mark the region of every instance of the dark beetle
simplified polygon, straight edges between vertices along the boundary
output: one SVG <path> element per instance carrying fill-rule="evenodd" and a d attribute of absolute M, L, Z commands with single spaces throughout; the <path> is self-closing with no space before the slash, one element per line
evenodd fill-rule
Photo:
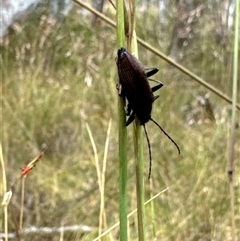
<path fill-rule="evenodd" d="M 158 69 L 156 68 L 145 70 L 141 62 L 124 48 L 120 48 L 117 53 L 118 55 L 116 60 L 117 68 L 118 66 L 119 83 L 117 86 L 118 91 L 120 96 L 125 96 L 128 102 L 128 105 L 126 109 L 126 113 L 129 117 L 126 123 L 126 127 L 137 117 L 141 125 L 143 125 L 149 148 L 150 163 L 149 172 L 149 178 L 151 173 L 151 152 L 149 139 L 146 130 L 145 125 L 149 120 L 153 121 L 176 146 L 180 155 L 180 150 L 178 146 L 174 140 L 168 135 L 156 121 L 151 118 L 152 104 L 159 96 L 154 96 L 153 92 L 161 88 L 164 85 L 161 83 L 151 88 L 148 81 L 148 78 L 158 72 Z"/>

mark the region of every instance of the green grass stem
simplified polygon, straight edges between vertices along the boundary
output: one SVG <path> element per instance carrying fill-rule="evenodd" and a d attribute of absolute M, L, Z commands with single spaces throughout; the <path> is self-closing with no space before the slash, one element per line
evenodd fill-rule
<path fill-rule="evenodd" d="M 2 191 L 2 196 L 6 195 L 7 189 L 7 184 L 5 168 L 3 156 L 2 147 L 1 142 L 0 144 L 0 158 L 2 170 L 2 185 L 0 186 Z M 8 241 L 8 205 L 4 205 L 3 210 L 4 208 L 3 214 L 4 212 L 4 218 L 0 223 L 3 228 L 4 226 L 5 240 Z M 1 222 L 3 221 L 4 223 Z"/>
<path fill-rule="evenodd" d="M 19 224 L 19 231 L 18 229 L 20 240 L 22 240 L 23 236 L 22 238 L 23 234 L 23 226 L 24 210 L 24 206 L 25 192 L 25 188 L 26 176 L 22 176 L 21 183 L 21 204 L 20 209 Z"/>
<path fill-rule="evenodd" d="M 124 108 L 124 98 L 118 98 L 118 104 L 119 126 L 119 180 L 119 205 L 120 227 L 120 241 L 124 241 L 128 240 L 128 236 L 127 209 L 127 154 L 127 132 L 125 122 L 126 124 L 126 118 Z M 124 24 L 125 26 L 124 8 L 124 4 L 123 0 L 118 0 L 116 5 L 117 15 L 117 47 L 119 48 L 125 45 L 125 31 Z"/>
<path fill-rule="evenodd" d="M 140 125 L 139 121 L 136 119 L 134 123 L 134 144 L 135 158 L 136 178 L 136 186 L 137 206 L 138 227 L 138 240 L 143 241 L 145 240 L 145 210 L 144 203 L 145 197 L 144 192 L 145 194 L 144 183 L 144 170 L 143 149 L 143 137 L 142 128 Z"/>
<path fill-rule="evenodd" d="M 145 208 L 144 203 L 145 199 L 144 178 L 144 169 L 143 146 L 143 135 L 142 128 L 138 119 L 135 119 L 133 127 L 134 143 L 135 166 L 136 174 L 136 186 L 137 208 L 138 231 L 138 240 L 140 241 L 144 241 L 145 239 Z M 136 18 L 135 19 L 136 12 L 137 0 L 132 0 L 129 5 L 130 13 L 130 30 L 128 42 L 128 48 L 138 59 L 138 52 L 137 39 L 135 27 L 136 23 L 135 24 Z"/>
<path fill-rule="evenodd" d="M 231 130 L 229 150 L 229 156 L 228 160 L 229 164 L 228 174 L 229 180 L 230 195 L 231 213 L 231 218 L 232 228 L 231 226 L 232 240 L 235 241 L 236 239 L 236 231 L 235 216 L 236 218 L 235 211 L 235 203 L 234 180 L 233 182 L 234 174 L 234 170 L 235 162 L 234 164 L 235 154 L 236 132 L 236 122 L 237 124 L 236 115 L 236 110 L 238 87 L 238 59 L 239 45 L 238 41 L 239 37 L 239 10 L 240 1 L 238 0 L 236 1 L 235 22 L 235 30 L 234 47 L 233 66 L 233 70 L 232 101 L 232 107 L 231 126 Z"/>
<path fill-rule="evenodd" d="M 152 229 L 153 237 L 156 238 L 156 229 L 155 214 L 155 209 L 154 202 L 151 202 L 151 207 L 150 205 L 151 209 L 151 213 L 152 225 Z M 153 196 L 153 182 L 151 176 L 150 178 L 150 191 L 151 189 L 150 195 L 152 199 Z"/>

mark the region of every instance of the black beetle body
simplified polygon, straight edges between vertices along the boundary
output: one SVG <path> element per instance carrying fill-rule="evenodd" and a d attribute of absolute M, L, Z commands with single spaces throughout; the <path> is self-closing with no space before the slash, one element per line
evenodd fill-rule
<path fill-rule="evenodd" d="M 143 125 L 151 119 L 152 104 L 158 96 L 154 97 L 153 92 L 151 88 L 147 79 L 150 76 L 156 73 L 159 69 L 153 69 L 146 73 L 144 68 L 140 61 L 137 59 L 125 49 L 122 48 L 118 50 L 118 57 L 116 62 L 118 67 L 119 81 L 121 91 L 118 93 L 122 96 L 126 96 L 129 104 L 128 109 L 133 111 L 132 115 L 129 118 L 126 125 L 129 125 L 134 119 L 136 115 L 139 120 L 141 125 Z M 164 85 L 161 83 L 155 87 L 154 91 L 162 87 Z"/>
<path fill-rule="evenodd" d="M 164 85 L 161 83 L 151 88 L 148 81 L 148 78 L 158 72 L 158 68 L 154 68 L 149 70 L 145 70 L 141 62 L 124 48 L 121 48 L 118 50 L 116 62 L 118 68 L 119 82 L 117 86 L 118 91 L 120 96 L 125 96 L 128 102 L 126 113 L 129 117 L 126 123 L 126 127 L 137 117 L 143 127 L 148 141 L 150 161 L 149 176 L 150 178 L 151 168 L 151 152 L 150 145 L 148 137 L 146 130 L 145 125 L 149 120 L 153 121 L 175 145 L 180 153 L 180 149 L 173 139 L 168 135 L 156 121 L 151 118 L 152 104 L 159 96 L 154 96 L 153 92 L 161 88 Z"/>

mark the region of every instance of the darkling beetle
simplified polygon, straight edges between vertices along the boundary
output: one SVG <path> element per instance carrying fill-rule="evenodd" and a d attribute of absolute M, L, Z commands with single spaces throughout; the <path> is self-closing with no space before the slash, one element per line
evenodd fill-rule
<path fill-rule="evenodd" d="M 158 82 L 158 85 L 151 88 L 148 81 L 148 78 L 158 72 L 159 69 L 155 68 L 145 70 L 141 62 L 124 48 L 120 48 L 117 54 L 116 63 L 118 68 L 119 82 L 117 85 L 118 94 L 122 97 L 126 97 L 128 104 L 126 110 L 126 115 L 130 117 L 127 119 L 126 126 L 132 123 L 136 116 L 140 122 L 140 125 L 143 125 L 145 134 L 147 139 L 149 150 L 150 165 L 149 166 L 149 174 L 148 178 L 150 178 L 151 172 L 151 159 L 152 161 L 151 152 L 151 148 L 145 125 L 149 120 L 155 123 L 161 130 L 173 143 L 177 148 L 180 155 L 180 149 L 177 144 L 163 129 L 155 120 L 151 118 L 152 104 L 159 96 L 154 96 L 152 93 L 159 89 L 164 85 Z"/>

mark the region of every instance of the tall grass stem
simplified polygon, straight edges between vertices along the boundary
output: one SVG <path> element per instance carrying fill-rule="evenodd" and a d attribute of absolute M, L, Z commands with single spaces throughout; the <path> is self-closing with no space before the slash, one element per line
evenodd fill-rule
<path fill-rule="evenodd" d="M 127 199 L 128 201 L 127 194 L 127 138 L 126 121 L 126 117 L 124 109 L 124 98 L 118 98 L 118 105 L 119 127 L 118 135 L 119 143 L 119 206 L 120 228 L 120 241 L 128 241 L 128 232 L 127 211 Z M 125 46 L 125 24 L 126 19 L 124 13 L 124 0 L 117 0 L 116 4 L 117 8 L 116 7 L 117 13 L 117 47 L 119 48 Z"/>
<path fill-rule="evenodd" d="M 100 197 L 102 197 L 101 192 L 102 194 L 102 186 L 103 186 L 102 182 L 100 166 L 99 161 L 97 150 L 97 148 L 93 137 L 92 132 L 88 124 L 86 124 L 87 131 L 90 139 L 93 150 L 95 163 L 96 170 L 98 179 L 98 183 L 100 195 Z M 102 231 L 103 224 L 102 207 L 102 199 L 100 198 L 101 200 L 100 205 L 99 220 L 99 224 L 98 235 L 100 235 Z"/>
<path fill-rule="evenodd" d="M 144 192 L 145 194 L 144 187 L 144 177 L 143 144 L 143 137 L 142 128 L 138 119 L 135 119 L 133 126 L 134 151 L 135 159 L 136 182 L 137 209 L 138 225 L 138 241 L 145 241 L 145 208 L 144 203 L 145 197 Z M 136 15 L 137 0 L 130 0 L 129 3 L 129 9 L 130 29 L 128 43 L 128 48 L 138 59 L 138 54 L 137 37 L 135 29 L 136 21 L 135 15 Z"/>
<path fill-rule="evenodd" d="M 231 127 L 231 131 L 229 145 L 229 155 L 228 159 L 229 165 L 228 173 L 229 181 L 230 194 L 231 210 L 232 236 L 232 240 L 235 241 L 236 239 L 236 234 L 235 213 L 235 204 L 234 199 L 235 201 L 234 182 L 234 168 L 235 164 L 234 163 L 235 155 L 236 131 L 236 127 L 237 123 L 236 118 L 236 106 L 237 102 L 238 84 L 237 85 L 238 77 L 238 59 L 239 45 L 238 41 L 239 37 L 239 10 L 240 1 L 236 0 L 235 22 L 235 30 L 234 47 L 233 66 L 233 70 L 232 101 L 232 106 Z"/>
<path fill-rule="evenodd" d="M 21 203 L 20 210 L 19 225 L 19 231 L 18 229 L 20 240 L 22 240 L 23 230 L 23 224 L 24 210 L 24 206 L 25 192 L 25 188 L 26 176 L 22 176 L 21 189 Z"/>
<path fill-rule="evenodd" d="M 0 142 L 0 158 L 2 169 L 2 187 L 1 189 L 3 190 L 3 194 L 6 194 L 7 190 L 7 184 L 5 168 L 2 149 L 2 145 Z M 4 226 L 5 240 L 8 241 L 8 205 L 4 205 Z M 1 225 L 2 227 L 2 222 Z"/>

